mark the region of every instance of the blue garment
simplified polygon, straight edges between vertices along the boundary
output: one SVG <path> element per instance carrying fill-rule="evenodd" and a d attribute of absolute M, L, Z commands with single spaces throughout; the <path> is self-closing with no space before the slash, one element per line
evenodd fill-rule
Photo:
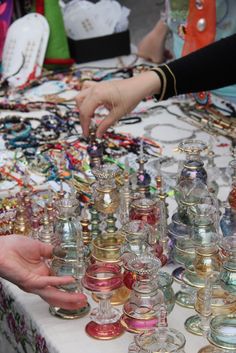
<path fill-rule="evenodd" d="M 171 30 L 173 34 L 173 46 L 174 56 L 177 58 L 181 57 L 183 47 L 184 43 L 182 27 L 186 25 L 186 21 L 188 14 L 188 2 L 185 0 L 169 0 L 168 13 L 168 25 Z M 215 41 L 233 34 L 236 33 L 236 0 L 216 0 L 216 36 Z M 228 99 L 236 103 L 236 85 L 232 85 L 212 91 L 218 95 L 225 99 Z"/>

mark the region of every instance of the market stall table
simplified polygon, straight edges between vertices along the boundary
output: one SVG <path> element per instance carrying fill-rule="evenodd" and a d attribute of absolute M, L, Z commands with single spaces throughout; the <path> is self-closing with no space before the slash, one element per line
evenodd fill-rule
<path fill-rule="evenodd" d="M 50 315 L 48 304 L 44 302 L 37 296 L 25 293 L 17 287 L 5 280 L 1 280 L 0 289 L 0 353 L 11 353 L 15 352 L 22 353 L 99 353 L 124 353 L 128 351 L 128 346 L 133 340 L 133 334 L 125 333 L 117 339 L 109 341 L 99 341 L 86 336 L 85 327 L 89 320 L 89 316 L 69 321 L 59 319 Z M 169 107 L 171 112 L 181 117 L 174 116 L 164 109 L 148 114 L 139 123 L 132 125 L 124 125 L 120 124 L 116 127 L 116 131 L 129 133 L 135 136 L 146 136 L 159 142 L 163 150 L 163 156 L 174 157 L 174 163 L 167 168 L 168 173 L 177 172 L 178 168 L 178 160 L 184 157 L 175 151 L 180 141 L 184 139 L 198 139 L 212 145 L 216 156 L 215 159 L 216 165 L 225 171 L 231 158 L 230 141 L 226 137 L 209 135 L 194 124 L 187 116 L 183 117 L 175 104 L 175 100 L 170 100 L 161 104 Z M 186 339 L 185 353 L 197 353 L 200 348 L 208 344 L 205 338 L 189 334 L 184 327 L 184 323 L 187 318 L 194 314 L 194 310 L 188 309 L 176 305 L 173 311 L 168 317 L 169 327 L 179 330 L 185 335 Z M 219 178 L 220 189 L 219 194 L 219 199 L 225 201 L 229 192 L 230 182 L 229 177 L 225 182 L 224 178 Z M 168 197 L 169 209 L 169 214 L 172 215 L 176 207 L 174 199 Z M 168 265 L 165 269 L 171 273 L 175 265 Z M 155 168 L 150 168 L 151 177 L 155 177 Z M 93 307 L 95 304 L 88 292 L 89 301 Z M 135 166 L 135 162 L 130 160 L 131 166 Z M 176 291 L 179 285 L 175 283 L 174 288 Z"/>

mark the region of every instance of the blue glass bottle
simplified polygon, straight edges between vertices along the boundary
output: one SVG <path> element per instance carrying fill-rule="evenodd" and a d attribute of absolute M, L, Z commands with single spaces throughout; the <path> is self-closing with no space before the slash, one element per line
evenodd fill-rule
<path fill-rule="evenodd" d="M 235 233 L 236 231 L 236 214 L 234 210 L 232 209 L 231 208 L 229 204 L 226 204 L 225 207 L 225 211 L 223 215 L 220 220 L 220 225 L 222 233 L 224 237 L 229 236 Z"/>

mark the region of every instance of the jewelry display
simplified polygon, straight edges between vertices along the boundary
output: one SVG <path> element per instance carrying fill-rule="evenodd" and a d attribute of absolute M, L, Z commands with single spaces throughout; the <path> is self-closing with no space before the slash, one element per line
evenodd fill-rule
<path fill-rule="evenodd" d="M 175 145 L 181 142 L 186 139 L 191 140 L 195 138 L 195 131 L 181 127 L 176 126 L 173 124 L 158 124 L 154 123 L 156 124 L 151 124 L 144 127 L 145 132 L 144 136 L 158 141 L 159 142 L 163 144 L 175 144 Z M 170 130 L 177 130 L 178 132 L 178 136 L 181 132 L 181 138 L 175 139 L 172 138 L 171 133 L 170 135 L 170 139 L 165 140 L 162 138 L 163 134 L 161 130 L 166 128 L 167 127 L 172 129 Z M 154 130 L 157 130 L 157 136 L 155 135 L 156 131 Z"/>
<path fill-rule="evenodd" d="M 0 122 L 1 147 L 0 166 L 0 235 L 16 233 L 25 235 L 54 245 L 52 260 L 49 264 L 51 273 L 60 276 L 71 275 L 77 280 L 72 284 L 61 286 L 59 290 L 69 292 L 82 292 L 87 290 L 98 305 L 91 313 L 91 320 L 85 328 L 89 336 L 101 340 L 117 338 L 125 331 L 136 334 L 133 342 L 129 347 L 129 353 L 184 353 L 185 339 L 181 333 L 167 326 L 167 314 L 176 315 L 175 302 L 187 308 L 195 308 L 196 315 L 189 317 L 185 323 L 187 330 L 207 337 L 212 346 L 201 348 L 200 353 L 227 353 L 236 351 L 235 334 L 236 243 L 234 233 L 236 222 L 236 194 L 235 190 L 236 166 L 235 159 L 229 163 L 233 173 L 230 193 L 221 190 L 221 186 L 228 187 L 229 176 L 226 170 L 231 147 L 234 159 L 235 152 L 234 141 L 217 137 L 211 138 L 201 130 L 228 135 L 234 138 L 235 124 L 232 120 L 236 110 L 221 101 L 218 106 L 210 101 L 203 107 L 182 97 L 172 102 L 156 103 L 150 96 L 132 112 L 120 120 L 118 130 L 109 128 L 101 140 L 96 138 L 96 127 L 106 115 L 103 107 L 96 110 L 88 140 L 83 136 L 75 101 L 56 94 L 34 95 L 33 86 L 40 92 L 42 83 L 62 82 L 64 88 L 63 95 L 80 89 L 83 80 L 101 81 L 110 78 L 130 77 L 140 71 L 150 69 L 145 65 L 125 68 L 72 67 L 61 72 L 46 71 L 39 79 L 29 82 L 17 92 L 8 91 L 9 96 L 0 96 L 1 117 Z M 82 309 L 72 311 L 50 306 L 50 313 L 58 318 L 73 319 L 82 317 L 90 311 L 88 302 Z M 162 265 L 164 270 L 170 268 L 170 261 L 179 264 L 170 275 L 159 270 Z M 178 150 L 187 154 L 183 164 L 175 153 L 175 144 L 179 144 Z M 177 326 L 183 324 L 185 317 L 182 313 L 173 319 Z M 173 279 L 177 280 L 179 289 L 175 295 L 172 285 Z M 160 114 L 159 124 L 152 124 L 154 114 Z M 223 205 L 225 209 L 219 222 L 219 209 Z M 123 305 L 121 313 L 111 305 Z M 205 151 L 205 168 L 201 155 Z M 219 237 L 219 224 L 224 238 Z M 177 211 L 173 213 L 174 205 L 177 201 Z M 30 101 L 32 95 L 39 100 Z"/>
<path fill-rule="evenodd" d="M 186 114 L 191 121 L 196 126 L 206 131 L 210 134 L 215 134 L 222 135 L 235 139 L 235 132 L 236 128 L 234 119 L 235 113 L 234 111 L 227 108 L 222 108 L 211 102 L 204 105 L 196 103 L 196 99 L 183 102 L 178 102 L 178 106 L 183 114 Z"/>

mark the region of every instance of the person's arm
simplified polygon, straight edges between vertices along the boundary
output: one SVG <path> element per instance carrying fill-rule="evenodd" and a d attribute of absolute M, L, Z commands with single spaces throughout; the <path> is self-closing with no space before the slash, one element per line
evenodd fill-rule
<path fill-rule="evenodd" d="M 15 284 L 23 290 L 29 292 L 39 295 L 40 297 L 51 305 L 63 308 L 69 310 L 75 310 L 86 305 L 87 299 L 85 295 L 81 293 L 70 293 L 64 292 L 56 287 L 70 283 L 75 282 L 74 278 L 70 276 L 59 277 L 50 275 L 50 270 L 45 261 L 47 259 L 51 258 L 53 248 L 51 245 L 45 244 L 39 241 L 18 235 L 9 235 L 11 236 L 0 237 L 0 277 L 4 278 Z"/>
<path fill-rule="evenodd" d="M 236 34 L 220 40 L 194 52 L 179 59 L 173 61 L 165 65 L 161 65 L 157 68 L 161 70 L 166 78 L 167 83 L 165 92 L 162 92 L 162 99 L 166 99 L 173 96 L 181 94 L 205 91 L 216 89 L 236 83 Z M 157 74 L 160 75 L 160 74 L 157 70 Z"/>
<path fill-rule="evenodd" d="M 88 136 L 90 123 L 96 109 L 100 106 L 104 106 L 109 110 L 109 115 L 105 117 L 99 125 L 96 132 L 97 137 L 101 137 L 108 128 L 113 125 L 123 116 L 129 112 L 144 98 L 159 92 L 160 91 L 161 83 L 160 79 L 155 72 L 149 71 L 128 79 L 109 81 L 98 83 L 88 81 L 84 83 L 82 91 L 76 96 L 76 101 L 80 114 L 80 122 L 85 136 Z"/>
<path fill-rule="evenodd" d="M 99 84 L 87 83 L 81 93 L 79 93 L 76 99 L 80 114 L 81 125 L 85 136 L 88 136 L 90 122 L 97 107 L 104 106 L 108 109 L 109 113 L 103 120 L 98 127 L 96 136 L 101 137 L 105 131 L 124 115 L 131 111 L 142 99 L 149 95 L 156 94 L 158 99 L 163 100 L 173 96 L 181 94 L 215 89 L 236 83 L 236 34 L 212 44 L 184 57 L 164 65 L 159 66 L 130 79 L 99 83 Z"/>

